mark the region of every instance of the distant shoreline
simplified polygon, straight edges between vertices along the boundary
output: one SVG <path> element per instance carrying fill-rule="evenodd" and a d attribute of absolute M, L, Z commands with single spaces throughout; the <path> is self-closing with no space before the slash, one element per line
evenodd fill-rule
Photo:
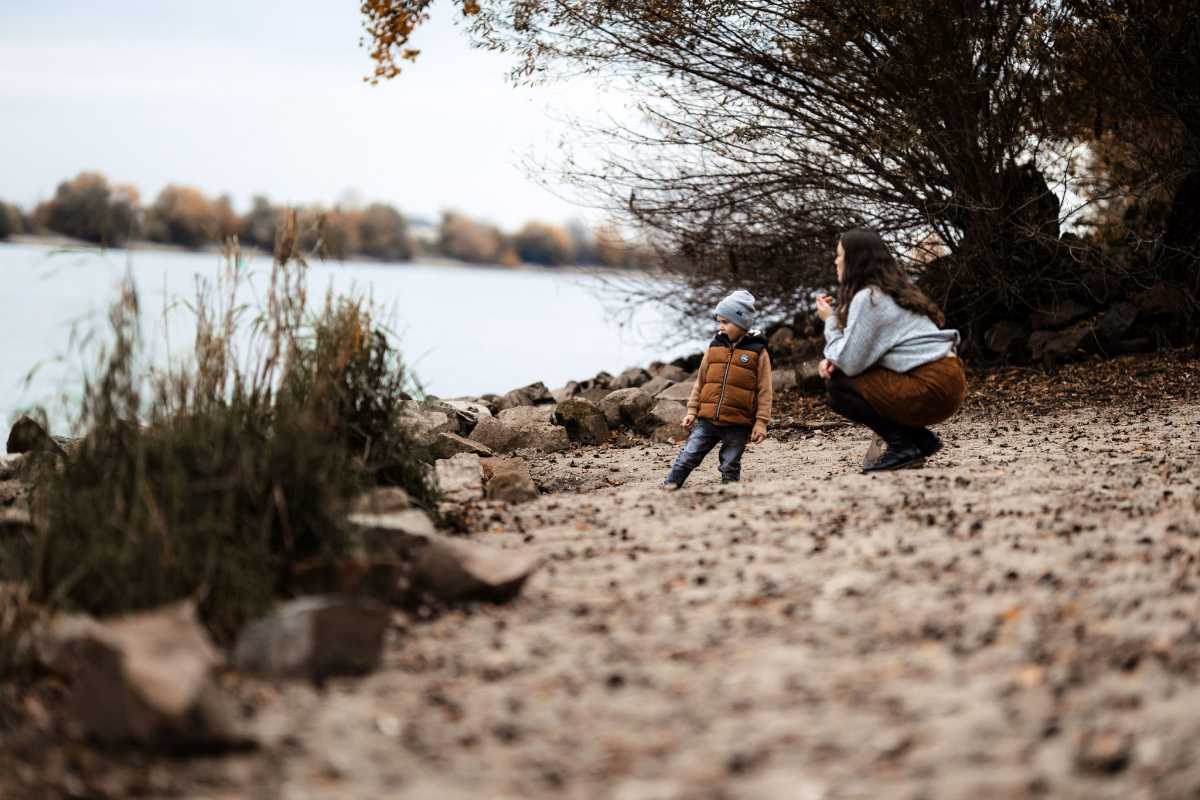
<path fill-rule="evenodd" d="M 436 255 L 423 255 L 407 261 L 385 261 L 363 257 L 343 259 L 312 257 L 311 261 L 323 264 L 341 264 L 350 263 L 383 267 L 429 266 L 559 274 L 598 273 L 628 275 L 644 271 L 599 265 L 567 265 L 554 267 L 529 263 L 505 265 L 464 261 Z M 0 245 L 19 245 L 50 248 L 74 248 L 102 251 L 222 255 L 222 249 L 214 243 L 198 248 L 190 248 L 175 244 L 154 242 L 143 240 L 130 240 L 120 246 L 102 246 L 83 240 L 55 234 L 14 234 L 0 241 Z M 274 254 L 261 248 L 243 245 L 240 251 L 246 255 L 270 259 Z"/>

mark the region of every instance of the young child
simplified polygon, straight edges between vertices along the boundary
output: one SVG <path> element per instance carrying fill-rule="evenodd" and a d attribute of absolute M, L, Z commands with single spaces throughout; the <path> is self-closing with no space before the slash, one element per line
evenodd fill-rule
<path fill-rule="evenodd" d="M 772 375 L 766 340 L 760 331 L 750 330 L 755 316 L 755 299 L 747 290 L 737 290 L 722 300 L 713 311 L 720 330 L 703 356 L 687 406 L 688 410 L 682 424 L 691 434 L 662 485 L 665 490 L 677 490 L 711 450 L 719 443 L 719 470 L 724 484 L 740 480 L 741 460 L 746 444 L 764 440 L 772 409 Z"/>

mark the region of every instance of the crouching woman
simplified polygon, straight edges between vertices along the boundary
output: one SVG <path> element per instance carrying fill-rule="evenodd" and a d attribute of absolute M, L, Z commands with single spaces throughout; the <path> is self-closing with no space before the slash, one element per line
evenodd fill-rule
<path fill-rule="evenodd" d="M 928 428 L 947 419 L 957 411 L 965 396 L 965 374 L 956 350 L 960 340 L 957 330 L 941 329 L 945 319 L 939 308 L 915 286 L 876 232 L 858 228 L 842 234 L 835 253 L 839 287 L 836 311 L 829 298 L 818 298 L 817 313 L 825 322 L 825 358 L 821 363 L 821 374 L 827 381 L 830 407 L 841 415 L 874 431 L 887 446 L 879 459 L 863 464 L 865 472 L 917 467 L 943 446 L 940 438 Z"/>

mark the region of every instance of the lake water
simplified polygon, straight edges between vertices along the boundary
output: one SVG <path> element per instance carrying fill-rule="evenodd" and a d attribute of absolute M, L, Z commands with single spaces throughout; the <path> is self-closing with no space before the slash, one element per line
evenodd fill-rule
<path fill-rule="evenodd" d="M 553 389 L 569 380 L 670 358 L 697 349 L 697 343 L 678 344 L 677 329 L 661 310 L 641 306 L 632 316 L 622 315 L 620 298 L 598 274 L 451 266 L 415 263 L 387 265 L 363 262 L 312 263 L 308 276 L 309 297 L 320 302 L 327 288 L 368 294 L 389 312 L 405 359 L 427 392 L 444 397 L 502 392 L 540 379 Z M 223 267 L 215 254 L 144 251 L 61 250 L 39 245 L 0 244 L 0 421 L 11 423 L 20 412 L 36 405 L 46 409 L 55 433 L 65 433 L 75 412 L 82 373 L 92 363 L 78 343 L 90 331 L 102 331 L 120 280 L 128 270 L 138 287 L 149 359 L 158 365 L 191 349 L 192 313 L 174 301 L 194 298 L 196 277 L 214 278 Z M 251 258 L 252 287 L 264 288 L 271 265 L 266 257 Z"/>

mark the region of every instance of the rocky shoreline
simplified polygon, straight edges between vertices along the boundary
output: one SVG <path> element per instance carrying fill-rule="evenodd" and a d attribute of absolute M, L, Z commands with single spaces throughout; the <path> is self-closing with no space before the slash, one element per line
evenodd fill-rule
<path fill-rule="evenodd" d="M 771 438 L 747 455 L 745 483 L 721 488 L 706 464 L 689 491 L 669 496 L 655 490 L 677 448 L 689 360 L 597 376 L 550 391 L 538 384 L 484 398 L 412 400 L 405 411 L 421 445 L 436 451 L 442 530 L 399 489 L 374 490 L 346 511 L 361 536 L 388 539 L 395 559 L 313 566 L 296 597 L 247 627 L 228 649 L 216 646 L 196 622 L 191 602 L 111 621 L 59 615 L 40 624 L 30 644 L 48 677 L 20 689 L 20 722 L 0 732 L 0 789 L 28 797 L 365 797 L 399 792 L 412 797 L 781 798 L 1031 796 L 1184 796 L 1200 786 L 1184 744 L 1196 732 L 1190 711 L 1200 660 L 1184 608 L 1194 587 L 1200 411 L 1188 394 L 1200 381 L 1195 359 L 1180 355 L 1072 366 L 1051 383 L 1012 370 L 977 373 L 966 410 L 943 429 L 948 451 L 923 470 L 882 479 L 854 474 L 867 437 L 824 412 L 805 376 L 813 345 L 800 342 L 779 359 L 780 399 Z M 32 465 L 44 447 L 71 447 L 25 425 L 14 429 L 9 448 L 29 451 L 0 458 L 0 536 L 25 535 L 36 521 Z"/>

